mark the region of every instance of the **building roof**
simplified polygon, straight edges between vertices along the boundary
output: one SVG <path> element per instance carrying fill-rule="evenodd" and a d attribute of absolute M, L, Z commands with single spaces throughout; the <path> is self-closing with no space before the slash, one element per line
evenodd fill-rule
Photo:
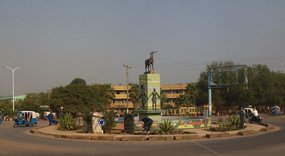
<path fill-rule="evenodd" d="M 23 99 L 27 96 L 25 95 L 18 95 L 20 96 L 15 96 L 15 99 L 18 100 L 25 100 Z M 8 96 L 4 97 L 1 97 L 0 100 L 8 100 L 12 99 L 12 96 Z"/>
<path fill-rule="evenodd" d="M 161 90 L 177 90 L 186 89 L 187 85 L 188 84 L 185 83 L 181 84 L 173 84 L 161 85 Z"/>

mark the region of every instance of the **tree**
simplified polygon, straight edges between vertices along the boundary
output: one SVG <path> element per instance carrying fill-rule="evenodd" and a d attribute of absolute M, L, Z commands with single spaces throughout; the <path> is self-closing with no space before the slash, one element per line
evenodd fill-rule
<path fill-rule="evenodd" d="M 160 99 L 161 105 L 161 109 L 165 109 L 169 107 L 166 103 L 167 102 L 167 98 L 165 93 L 161 90 L 160 91 Z"/>
<path fill-rule="evenodd" d="M 225 67 L 232 68 L 230 67 L 237 66 L 231 61 L 220 61 L 218 62 L 214 62 L 208 65 L 207 66 L 206 71 L 201 73 L 200 76 L 199 80 L 197 84 L 197 95 L 198 93 L 197 101 L 198 105 L 202 105 L 203 104 L 208 103 L 208 72 L 212 70 L 212 75 L 213 83 L 217 84 L 216 88 L 212 89 L 212 99 L 214 107 L 216 107 L 217 111 L 223 110 L 225 106 L 226 107 L 230 107 L 240 105 L 237 103 L 243 103 L 245 102 L 240 100 L 244 97 L 242 92 L 244 92 L 244 87 L 242 83 L 240 82 L 245 81 L 243 77 L 240 75 L 243 75 L 242 70 L 238 71 L 232 70 L 224 70 Z"/>
<path fill-rule="evenodd" d="M 27 94 L 24 100 L 20 102 L 19 103 L 19 107 L 18 105 L 19 110 L 31 110 L 39 113 L 42 114 L 46 110 L 41 106 L 48 105 L 49 105 L 48 94 L 43 92 L 39 92 L 41 93 L 31 93 Z"/>
<path fill-rule="evenodd" d="M 244 85 L 243 83 L 245 80 L 242 75 L 244 71 L 239 71 L 235 73 L 221 73 L 213 75 L 213 79 L 214 83 L 219 84 L 224 84 L 236 82 L 241 85 L 229 86 L 221 87 L 212 89 L 212 98 L 214 107 L 216 107 L 217 111 L 221 110 L 225 107 L 232 107 L 245 106 L 252 105 L 256 107 L 265 107 L 270 106 L 276 104 L 280 105 L 284 105 L 285 97 L 284 99 L 285 87 L 285 74 L 283 73 L 271 71 L 266 65 L 262 65 L 258 65 L 248 66 L 247 69 L 248 81 L 248 85 Z M 197 103 L 199 104 L 208 103 L 208 79 L 207 72 L 211 69 L 218 67 L 227 66 L 231 66 L 235 64 L 232 62 L 214 62 L 208 65 L 206 71 L 201 73 L 197 84 L 198 94 L 198 98 Z M 238 75 L 239 80 L 236 80 L 234 75 Z"/>
<path fill-rule="evenodd" d="M 12 109 L 12 105 L 10 100 L 1 100 L 0 103 L 0 111 L 1 111 L 3 116 L 12 117 L 14 116 L 14 113 Z M 15 107 L 17 108 L 18 103 L 16 103 Z"/>
<path fill-rule="evenodd" d="M 85 80 L 80 78 L 76 78 L 73 80 L 72 81 L 70 84 L 71 85 L 72 84 L 76 84 L 86 86 L 87 84 Z"/>
<path fill-rule="evenodd" d="M 140 97 L 141 99 L 140 95 L 141 97 L 140 92 L 140 87 L 139 85 L 134 83 L 130 83 L 130 95 L 129 93 L 130 98 L 131 102 L 132 100 L 134 111 L 137 111 L 140 106 L 139 107 Z"/>
<path fill-rule="evenodd" d="M 76 78 L 68 85 L 64 87 L 57 87 L 52 89 L 51 96 L 51 109 L 59 111 L 60 107 L 63 106 L 65 112 L 69 112 L 75 115 L 81 113 L 85 122 L 85 132 L 92 132 L 92 112 L 97 111 L 103 112 L 109 109 L 111 101 L 114 97 L 114 93 L 112 89 L 110 84 L 105 84 L 101 85 L 97 84 L 94 84 L 90 86 L 86 85 L 85 79 Z"/>
<path fill-rule="evenodd" d="M 197 89 L 196 84 L 192 84 L 188 83 L 186 87 L 186 92 L 178 97 L 177 101 L 176 102 L 177 107 L 182 107 L 180 106 L 188 107 L 195 106 L 197 102 L 198 98 L 198 93 Z"/>

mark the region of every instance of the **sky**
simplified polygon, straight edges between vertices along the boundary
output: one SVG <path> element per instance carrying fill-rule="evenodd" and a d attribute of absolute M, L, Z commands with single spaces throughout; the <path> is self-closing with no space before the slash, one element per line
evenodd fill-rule
<path fill-rule="evenodd" d="M 144 61 L 148 58 L 151 51 L 159 50 L 154 56 L 155 71 L 161 75 L 161 84 L 168 84 L 194 82 L 198 80 L 200 73 L 206 70 L 206 65 L 214 61 L 232 61 L 237 64 L 266 64 L 271 70 L 285 72 L 285 0 L 279 0 L 47 0 L 0 0 L 0 96 L 12 96 L 12 71 L 4 67 L 22 67 L 15 71 L 15 96 L 29 93 L 46 92 L 55 87 L 68 85 L 74 78 L 83 78 L 88 84 L 97 83 L 125 84 L 126 78 L 123 64 L 131 66 L 129 70 L 129 82 L 138 83 L 139 75 L 144 73 Z"/>

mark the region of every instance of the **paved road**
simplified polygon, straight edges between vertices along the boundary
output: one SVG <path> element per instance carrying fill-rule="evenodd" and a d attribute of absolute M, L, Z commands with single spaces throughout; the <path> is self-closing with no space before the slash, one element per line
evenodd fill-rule
<path fill-rule="evenodd" d="M 254 155 L 263 156 L 273 155 L 280 156 L 285 154 L 285 117 L 265 117 L 264 121 L 280 126 L 281 130 L 275 132 L 247 137 L 238 137 L 222 139 L 201 140 L 189 141 L 158 142 L 123 142 L 101 141 L 88 141 L 70 140 L 56 139 L 51 137 L 41 136 L 41 137 L 29 134 L 26 131 L 30 129 L 29 127 L 16 128 L 12 128 L 12 122 L 3 122 L 0 128 L 0 156 L 11 155 L 27 155 L 31 156 L 36 155 L 47 155 L 51 156 L 58 155 L 70 155 L 68 156 L 83 155 L 85 156 L 90 155 L 102 155 L 107 156 L 111 155 L 120 156 L 161 156 L 159 155 L 168 156 L 181 156 L 179 155 L 187 156 L 191 155 L 200 156 L 250 156 Z M 40 124 L 48 124 L 45 121 L 41 121 Z"/>

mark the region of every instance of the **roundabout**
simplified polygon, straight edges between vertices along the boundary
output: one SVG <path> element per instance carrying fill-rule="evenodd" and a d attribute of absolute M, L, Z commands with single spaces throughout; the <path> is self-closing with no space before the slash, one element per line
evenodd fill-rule
<path fill-rule="evenodd" d="M 87 140 L 94 140 L 117 141 L 172 141 L 187 140 L 191 140 L 217 138 L 228 137 L 239 136 L 243 136 L 257 134 L 274 131 L 279 129 L 277 127 L 270 124 L 265 126 L 257 124 L 247 124 L 246 128 L 241 130 L 230 131 L 224 132 L 214 132 L 207 129 L 189 129 L 184 131 L 185 134 L 175 134 L 163 135 L 149 134 L 151 135 L 145 134 L 144 135 L 136 134 L 132 135 L 128 134 L 99 134 L 83 133 L 80 131 L 62 131 L 58 130 L 57 126 L 48 126 L 41 128 L 32 128 L 29 133 L 36 134 L 41 134 L 55 137 L 56 138 L 72 139 Z"/>
<path fill-rule="evenodd" d="M 216 156 L 228 156 L 243 155 L 247 156 L 256 155 L 262 156 L 271 155 L 283 155 L 285 151 L 285 145 L 284 141 L 285 135 L 285 117 L 283 116 L 278 117 L 264 116 L 264 122 L 279 128 L 277 128 L 269 132 L 259 132 L 252 134 L 249 132 L 243 136 L 242 135 L 213 137 L 209 139 L 205 137 L 197 139 L 178 140 L 168 141 L 131 141 L 89 140 L 82 140 L 78 138 L 69 139 L 62 137 L 61 138 L 37 133 L 30 134 L 30 131 L 34 128 L 26 127 L 12 128 L 12 122 L 4 121 L 0 127 L 0 155 L 23 155 L 21 154 L 30 155 L 101 155 L 105 156 L 114 155 L 129 156 L 137 155 L 135 156 L 151 155 L 164 155 L 168 156 L 179 155 Z M 45 121 L 40 121 L 38 127 L 45 127 L 49 124 Z M 63 135 L 65 132 L 57 132 Z"/>

